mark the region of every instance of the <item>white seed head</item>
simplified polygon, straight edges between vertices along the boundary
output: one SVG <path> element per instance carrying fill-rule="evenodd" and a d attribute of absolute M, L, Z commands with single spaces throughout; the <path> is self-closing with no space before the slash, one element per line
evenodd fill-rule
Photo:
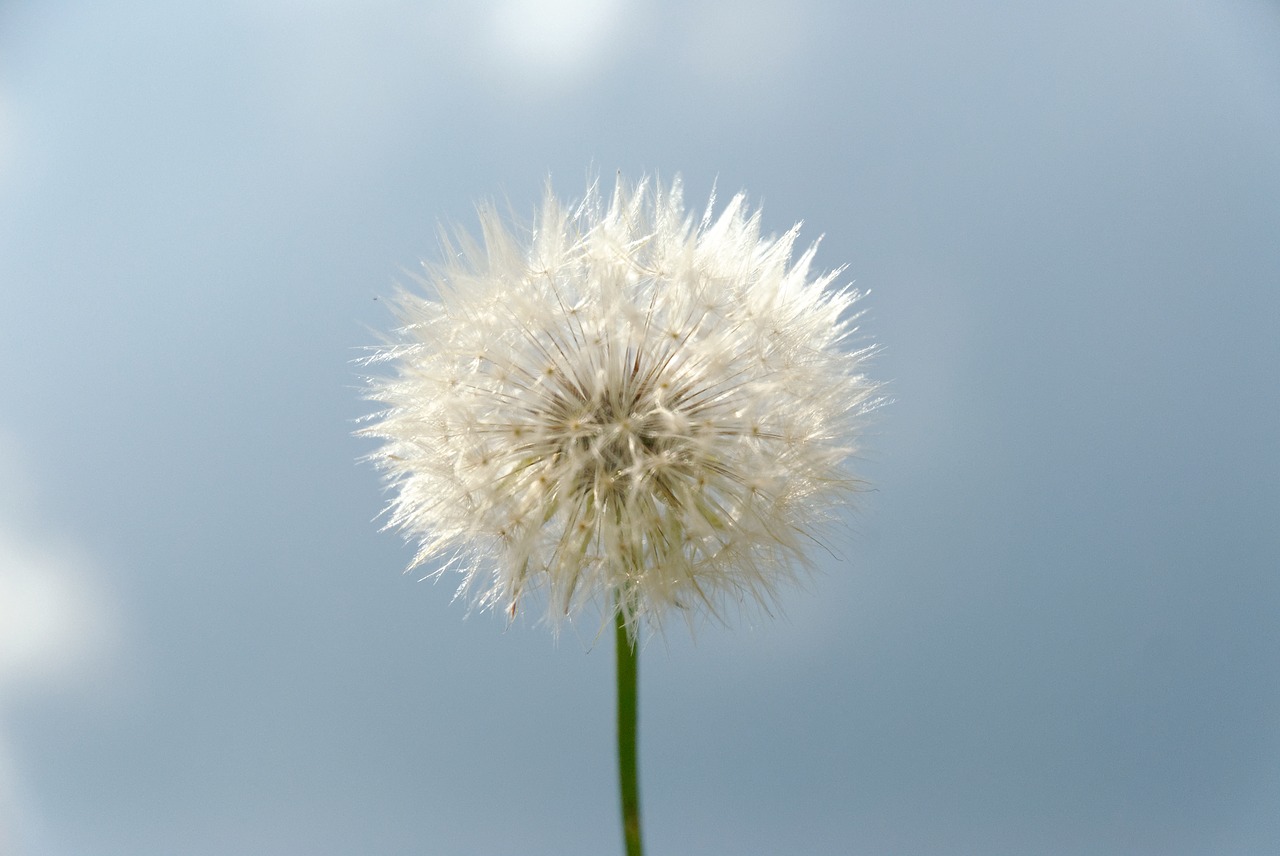
<path fill-rule="evenodd" d="M 859 484 L 846 470 L 862 417 L 877 404 L 877 385 L 861 373 L 871 348 L 849 349 L 857 291 L 829 287 L 839 272 L 809 278 L 813 247 L 791 260 L 798 227 L 777 238 L 760 236 L 760 214 L 748 212 L 740 194 L 714 219 L 711 204 L 699 222 L 685 212 L 679 180 L 667 189 L 643 180 L 633 189 L 619 182 L 607 204 L 594 186 L 576 207 L 562 206 L 550 192 L 526 234 L 517 237 L 493 211 L 481 211 L 483 242 L 446 239 L 446 262 L 429 270 L 425 295 L 403 292 L 396 303 L 403 328 L 368 361 L 392 363 L 396 374 L 370 380 L 370 397 L 386 407 L 361 434 L 384 441 L 372 457 L 394 490 L 388 526 L 399 528 L 420 545 L 413 565 L 444 559 L 435 573 L 457 567 L 463 578 L 459 591 L 483 607 L 505 608 L 513 617 L 526 595 L 544 595 L 552 626 L 588 607 L 610 616 L 618 603 L 633 634 L 644 621 L 656 627 L 671 610 L 717 614 L 725 602 L 772 604 L 779 584 L 794 580 L 817 536 Z"/>

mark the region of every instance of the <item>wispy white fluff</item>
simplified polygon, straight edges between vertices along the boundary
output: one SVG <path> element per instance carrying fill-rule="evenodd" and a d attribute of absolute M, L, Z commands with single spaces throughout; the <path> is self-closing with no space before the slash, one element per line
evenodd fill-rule
<path fill-rule="evenodd" d="M 396 304 L 404 326 L 368 362 L 391 364 L 395 375 L 370 379 L 370 397 L 386 406 L 361 433 L 384 441 L 372 457 L 393 487 L 389 523 L 420 543 L 414 564 L 461 572 L 460 594 L 514 615 L 529 594 L 542 593 L 553 625 L 587 607 L 610 614 L 618 602 L 633 633 L 644 620 L 655 626 L 671 611 L 718 613 L 725 602 L 771 604 L 780 584 L 793 579 L 821 530 L 858 484 L 844 466 L 855 450 L 860 419 L 875 403 L 877 385 L 862 374 L 871 347 L 851 348 L 857 291 L 831 287 L 838 272 L 811 277 L 812 247 L 792 259 L 799 226 L 776 238 L 760 235 L 760 217 L 737 195 L 717 217 L 710 206 L 700 221 L 685 213 L 679 180 L 667 189 L 643 179 L 634 189 L 619 181 L 607 203 L 593 186 L 576 206 L 564 207 L 550 191 L 531 225 L 517 234 L 491 210 L 481 211 L 482 240 L 445 238 L 446 261 L 428 271 L 425 294 L 402 292 Z"/>

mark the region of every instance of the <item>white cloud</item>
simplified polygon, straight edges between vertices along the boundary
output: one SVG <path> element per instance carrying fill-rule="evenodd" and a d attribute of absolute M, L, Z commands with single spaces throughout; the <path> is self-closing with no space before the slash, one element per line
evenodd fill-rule
<path fill-rule="evenodd" d="M 114 602 L 91 558 L 65 534 L 52 531 L 33 515 L 38 489 L 15 441 L 0 429 L 0 716 L 9 701 L 24 693 L 99 687 L 117 653 L 120 626 Z"/>
<path fill-rule="evenodd" d="M 0 435 L 0 854 L 7 856 L 33 852 L 40 825 L 10 745 L 6 715 L 27 695 L 54 690 L 76 690 L 100 686 L 116 653 L 117 622 L 107 592 L 95 581 L 91 563 L 83 552 L 70 544 L 36 534 L 25 514 L 30 495 L 11 444 Z"/>
<path fill-rule="evenodd" d="M 84 676 L 100 659 L 109 634 L 104 606 L 82 569 L 87 563 L 74 549 L 33 544 L 23 540 L 0 521 L 0 702 L 16 691 L 57 686 Z"/>
<path fill-rule="evenodd" d="M 492 50 L 498 63 L 513 70 L 555 77 L 584 72 L 616 49 L 626 10 L 623 0 L 499 0 L 493 8 L 491 20 Z"/>

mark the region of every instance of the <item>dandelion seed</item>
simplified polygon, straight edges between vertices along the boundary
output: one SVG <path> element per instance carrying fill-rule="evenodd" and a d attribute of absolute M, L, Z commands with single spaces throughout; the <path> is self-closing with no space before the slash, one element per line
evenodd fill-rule
<path fill-rule="evenodd" d="M 778 590 L 806 565 L 806 551 L 858 485 L 846 468 L 863 416 L 877 404 L 877 385 L 862 373 L 871 347 L 852 348 L 858 291 L 832 286 L 840 271 L 810 278 L 813 246 L 792 259 L 798 226 L 777 238 L 761 236 L 759 216 L 737 195 L 717 217 L 710 204 L 700 221 L 685 213 L 679 180 L 667 189 L 643 179 L 634 189 L 619 181 L 607 203 L 594 187 L 574 208 L 562 206 L 549 191 L 540 213 L 520 238 L 491 211 L 482 212 L 482 245 L 465 236 L 446 242 L 446 261 L 428 272 L 427 294 L 401 293 L 396 305 L 404 327 L 368 361 L 394 365 L 395 375 L 370 380 L 370 397 L 386 407 L 361 434 L 384 441 L 372 457 L 394 490 L 388 523 L 419 542 L 414 566 L 440 559 L 463 574 L 459 594 L 514 616 L 526 596 L 542 593 L 552 625 L 589 607 L 611 616 L 617 607 L 632 636 L 643 621 L 658 626 L 672 612 L 719 614 L 730 603 L 772 604 Z"/>

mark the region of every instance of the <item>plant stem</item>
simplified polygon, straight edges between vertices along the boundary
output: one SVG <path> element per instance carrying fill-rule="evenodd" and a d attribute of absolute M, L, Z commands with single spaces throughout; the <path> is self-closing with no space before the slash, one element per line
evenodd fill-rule
<path fill-rule="evenodd" d="M 617 722 L 617 729 L 621 807 L 626 856 L 643 856 L 640 817 L 637 754 L 637 673 L 638 651 L 627 631 L 623 610 L 619 606 L 616 617 Z"/>

